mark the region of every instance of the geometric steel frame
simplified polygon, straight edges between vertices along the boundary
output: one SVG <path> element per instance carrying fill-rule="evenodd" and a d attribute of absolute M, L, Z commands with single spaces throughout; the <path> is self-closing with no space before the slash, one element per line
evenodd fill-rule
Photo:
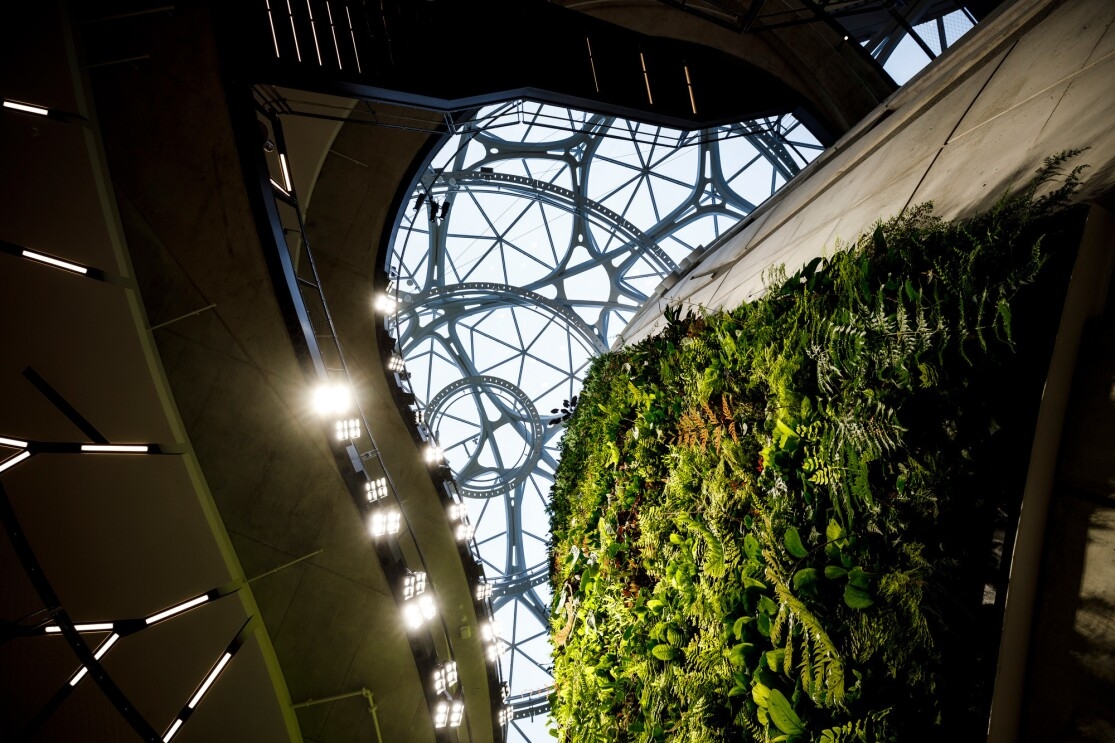
<path fill-rule="evenodd" d="M 477 543 L 489 572 L 495 610 L 506 609 L 515 617 L 509 636 L 511 701 L 517 719 L 546 711 L 544 690 L 517 689 L 515 668 L 517 654 L 548 675 L 549 658 L 533 657 L 525 644 L 549 633 L 548 560 L 529 560 L 526 545 L 548 542 L 548 523 L 524 523 L 526 501 L 536 497 L 545 505 L 556 464 L 561 427 L 533 428 L 537 408 L 555 407 L 561 398 L 571 399 L 590 356 L 603 352 L 649 294 L 698 245 L 684 242 L 687 227 L 718 220 L 705 234 L 715 240 L 801 169 L 822 147 L 789 116 L 683 134 L 604 116 L 518 101 L 479 110 L 473 123 L 459 127 L 417 176 L 386 262 L 396 311 L 386 321 L 408 368 L 411 387 L 450 462 L 462 493 L 476 504 Z M 491 482 L 470 484 L 470 473 L 483 469 L 489 475 L 501 465 L 497 428 L 516 446 L 529 451 L 534 470 L 524 481 L 519 469 Z M 458 400 L 466 389 L 475 396 L 475 420 L 445 420 L 441 409 L 448 395 Z M 758 199 L 750 200 L 734 189 L 756 167 L 770 174 Z M 532 251 L 519 244 L 514 229 L 529 232 L 528 211 L 549 245 Z M 677 157 L 694 164 L 687 181 L 666 172 Z M 595 276 L 596 297 L 577 296 L 583 277 Z M 502 376 L 504 395 L 493 395 L 479 380 Z M 617 188 L 594 189 L 594 179 L 616 178 L 622 181 Z M 556 384 L 538 383 L 531 366 L 559 379 Z M 563 335 L 540 353 L 543 335 L 552 330 Z M 513 262 L 529 263 L 542 275 L 524 276 Z M 539 625 L 533 632 L 517 626 L 527 616 Z M 675 194 L 671 201 L 655 193 L 664 188 Z M 565 342 L 563 361 L 553 349 Z M 628 149 L 638 164 L 624 162 Z M 558 223 L 566 238 L 552 235 Z M 537 508 L 525 521 L 539 521 Z M 485 521 L 497 522 L 486 536 Z M 486 455 L 488 466 L 476 465 Z"/>

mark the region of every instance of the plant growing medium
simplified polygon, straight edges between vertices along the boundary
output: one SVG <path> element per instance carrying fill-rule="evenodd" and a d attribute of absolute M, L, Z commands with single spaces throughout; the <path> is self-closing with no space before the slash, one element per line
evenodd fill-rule
<path fill-rule="evenodd" d="M 1054 217 L 1075 191 L 1083 165 L 1063 173 L 1070 152 L 1048 159 L 1028 188 L 974 219 L 948 222 L 933 216 L 930 204 L 915 207 L 790 276 L 772 270 L 765 297 L 729 312 L 682 315 L 674 308 L 662 334 L 595 360 L 577 401 L 560 412 L 567 423 L 551 506 L 552 639 L 555 653 L 554 734 L 566 741 L 911 741 L 958 735 L 965 739 L 984 731 L 996 642 L 980 628 L 996 624 L 981 618 L 992 527 L 1016 506 L 1050 342 L 1050 311 L 1065 283 L 1055 248 L 1080 221 Z M 1042 198 L 1036 194 L 1056 178 L 1061 183 Z"/>

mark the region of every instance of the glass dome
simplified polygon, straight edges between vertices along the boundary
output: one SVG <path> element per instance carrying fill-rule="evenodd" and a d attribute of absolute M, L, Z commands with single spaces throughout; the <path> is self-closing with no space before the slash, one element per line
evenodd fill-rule
<path fill-rule="evenodd" d="M 493 587 L 493 606 L 507 650 L 502 661 L 517 717 L 509 726 L 508 741 L 548 740 L 544 727 L 545 698 L 553 681 L 549 640 L 548 503 L 563 427 L 553 424 L 576 393 L 591 356 L 607 349 L 648 296 L 688 255 L 716 240 L 794 175 L 822 149 L 809 132 L 789 115 L 694 132 L 681 132 L 606 116 L 518 100 L 484 109 L 440 146 L 418 177 L 393 242 L 387 265 L 398 309 L 388 323 L 399 344 L 417 398 L 466 499 L 480 557 Z"/>

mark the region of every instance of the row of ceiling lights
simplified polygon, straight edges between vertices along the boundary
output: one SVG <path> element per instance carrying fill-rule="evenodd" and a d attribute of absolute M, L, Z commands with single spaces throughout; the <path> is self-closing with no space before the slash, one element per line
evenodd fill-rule
<path fill-rule="evenodd" d="M 194 597 L 141 619 L 75 623 L 71 627 L 78 633 L 110 633 L 93 651 L 93 659 L 99 663 L 122 638 L 196 608 L 222 595 L 221 591 L 215 590 Z M 0 462 L 0 472 L 6 471 L 37 454 L 39 449 L 45 448 L 54 453 L 113 454 L 120 455 L 159 454 L 159 446 L 150 444 L 45 444 L 0 436 L 0 446 L 16 449 L 17 453 Z M 162 737 L 163 743 L 169 743 L 198 705 L 228 664 L 242 643 L 235 639 L 211 668 Z M 83 664 L 70 677 L 67 683 L 73 689 L 88 675 L 89 667 Z M 44 636 L 63 635 L 65 630 L 59 623 L 50 623 L 38 628 Z M 53 266 L 51 261 L 39 261 Z"/>
<path fill-rule="evenodd" d="M 122 638 L 196 608 L 224 594 L 218 589 L 194 597 L 141 619 L 75 623 L 70 626 L 79 634 L 108 632 L 108 636 L 93 650 L 93 658 L 98 664 Z M 66 444 L 35 442 L 0 436 L 0 446 L 16 449 L 17 453 L 0 462 L 0 474 L 41 452 L 124 455 L 161 454 L 160 446 L 152 444 Z M 168 743 L 173 739 L 225 669 L 243 642 L 238 636 L 225 650 L 193 692 L 184 706 L 163 734 L 162 741 Z M 19 249 L 11 251 L 28 260 L 71 273 L 95 279 L 102 279 L 106 274 L 102 271 L 53 256 L 18 246 L 5 246 Z M 1 107 L 22 113 L 41 117 L 65 119 L 65 115 L 45 107 L 23 102 L 4 99 Z M 74 689 L 89 673 L 89 667 L 83 664 L 70 676 L 67 685 Z M 57 623 L 48 623 L 38 629 L 45 635 L 65 635 L 66 628 Z"/>
<path fill-rule="evenodd" d="M 331 427 L 332 437 L 337 444 L 347 444 L 363 438 L 367 424 L 360 414 L 352 415 L 356 406 L 351 385 L 332 379 L 315 387 L 311 394 L 312 408 Z M 393 486 L 386 477 L 373 478 L 365 472 L 361 506 L 365 509 L 369 534 L 376 541 L 396 539 L 403 530 L 405 518 L 398 504 L 397 495 L 392 499 Z M 419 631 L 438 616 L 438 605 L 425 571 L 406 569 L 402 576 L 399 594 L 399 604 L 404 624 L 410 633 Z M 278 166 L 271 171 L 270 184 L 277 196 L 297 208 L 297 201 L 290 166 L 284 151 L 284 143 L 276 122 L 271 122 L 276 139 L 265 139 L 264 150 L 268 155 L 269 167 Z M 457 676 L 455 663 L 451 674 L 446 674 L 439 683 L 436 670 L 433 682 L 434 697 L 443 697 L 432 711 L 436 728 L 455 728 L 463 722 L 464 702 L 460 696 L 452 697 L 448 678 Z M 455 539 L 460 543 L 469 545 L 475 533 L 463 503 L 455 501 L 448 505 L 448 516 Z M 499 677 L 499 658 L 507 649 L 492 621 L 481 626 L 485 655 L 489 663 L 494 664 L 497 681 Z M 440 470 L 446 466 L 443 451 L 434 439 L 428 437 L 423 448 L 423 457 L 428 466 Z M 476 601 L 486 605 L 490 616 L 491 585 L 480 578 L 473 587 Z M 499 725 L 505 725 L 512 718 L 512 710 L 506 704 L 510 690 L 503 684 L 501 705 L 497 714 Z M 388 365 L 390 371 L 404 373 L 402 358 L 393 355 Z M 394 306 L 382 308 L 393 312 Z"/>

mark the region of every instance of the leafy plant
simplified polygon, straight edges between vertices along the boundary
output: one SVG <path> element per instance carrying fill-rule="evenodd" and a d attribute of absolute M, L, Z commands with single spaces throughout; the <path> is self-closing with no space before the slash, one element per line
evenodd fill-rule
<path fill-rule="evenodd" d="M 1065 165 L 1077 152 L 1050 158 L 1030 186 L 973 219 L 945 223 L 926 205 L 915 207 L 790 275 L 778 267 L 769 272 L 766 296 L 729 312 L 694 314 L 670 307 L 662 334 L 595 360 L 580 391 L 549 422 L 567 424 L 551 505 L 552 630 L 556 638 L 553 714 L 560 738 L 569 741 L 891 741 L 943 737 L 981 715 L 986 701 L 970 680 L 989 675 L 994 658 L 970 653 L 971 615 L 982 603 L 977 564 L 1007 485 L 997 473 L 1023 450 L 1001 442 L 1028 442 L 1014 400 L 996 402 L 1002 375 L 1018 376 L 1017 348 L 1029 348 L 1026 327 L 1014 323 L 1032 300 L 1055 241 L 1050 213 L 1064 206 L 1079 183 L 1081 168 Z"/>

